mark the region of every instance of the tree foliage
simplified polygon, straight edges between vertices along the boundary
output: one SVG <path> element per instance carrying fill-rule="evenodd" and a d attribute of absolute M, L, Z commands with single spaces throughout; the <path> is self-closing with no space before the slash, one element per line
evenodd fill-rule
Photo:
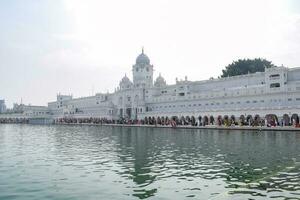
<path fill-rule="evenodd" d="M 260 58 L 257 58 L 253 59 L 240 59 L 230 64 L 223 70 L 222 71 L 223 74 L 220 76 L 223 77 L 234 76 L 246 74 L 251 73 L 262 72 L 266 69 L 264 68 L 276 67 L 272 62 L 265 59 Z"/>

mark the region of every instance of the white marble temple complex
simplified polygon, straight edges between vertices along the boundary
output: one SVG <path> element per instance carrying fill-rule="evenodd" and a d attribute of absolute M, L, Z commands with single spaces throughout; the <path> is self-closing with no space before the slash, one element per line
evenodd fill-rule
<path fill-rule="evenodd" d="M 132 68 L 132 80 L 125 75 L 121 80 L 115 92 L 111 93 L 98 93 L 94 96 L 75 98 L 70 95 L 65 95 L 59 94 L 54 102 L 48 102 L 48 107 L 32 107 L 32 109 L 27 109 L 24 115 L 39 115 L 39 113 L 45 114 L 54 119 L 65 118 L 104 118 L 113 120 L 124 119 L 144 119 L 148 117 L 180 118 L 190 116 L 194 116 L 197 120 L 199 117 L 208 121 L 212 121 L 225 116 L 240 118 L 241 115 L 246 118 L 258 116 L 265 118 L 268 114 L 277 115 L 278 120 L 282 120 L 284 116 L 288 116 L 290 121 L 292 116 L 298 116 L 293 120 L 299 120 L 298 115 L 300 112 L 300 68 L 290 68 L 282 67 L 266 68 L 264 72 L 231 77 L 199 81 L 177 80 L 175 84 L 167 84 L 164 78 L 160 74 L 154 81 L 153 72 L 154 67 L 151 63 L 149 57 L 142 51 Z"/>

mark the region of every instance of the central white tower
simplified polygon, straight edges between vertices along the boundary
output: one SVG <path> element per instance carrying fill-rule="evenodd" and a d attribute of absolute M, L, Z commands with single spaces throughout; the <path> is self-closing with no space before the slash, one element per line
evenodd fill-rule
<path fill-rule="evenodd" d="M 150 64 L 150 60 L 146 54 L 144 54 L 144 49 L 142 49 L 142 53 L 136 58 L 136 63 L 133 67 L 132 72 L 133 70 L 133 81 L 134 87 L 139 88 L 153 87 L 153 65 Z"/>

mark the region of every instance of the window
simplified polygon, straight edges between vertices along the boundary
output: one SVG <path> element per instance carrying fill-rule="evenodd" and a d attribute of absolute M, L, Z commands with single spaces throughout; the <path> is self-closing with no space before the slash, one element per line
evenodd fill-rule
<path fill-rule="evenodd" d="M 289 97 L 288 101 L 292 101 L 291 97 L 290 99 Z"/>
<path fill-rule="evenodd" d="M 272 83 L 271 85 L 270 83 L 270 88 L 279 88 L 280 87 L 280 83 Z"/>
<path fill-rule="evenodd" d="M 272 78 L 279 78 L 281 76 L 278 74 L 273 74 L 268 77 Z"/>
<path fill-rule="evenodd" d="M 185 93 L 179 93 L 179 96 L 185 96 Z"/>
<path fill-rule="evenodd" d="M 296 98 L 296 101 L 300 101 L 300 98 Z"/>

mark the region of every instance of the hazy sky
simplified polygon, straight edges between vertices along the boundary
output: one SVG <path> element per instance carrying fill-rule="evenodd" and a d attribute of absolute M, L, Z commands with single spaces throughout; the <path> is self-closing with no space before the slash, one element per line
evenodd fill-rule
<path fill-rule="evenodd" d="M 58 92 L 72 94 L 76 97 L 90 95 L 94 92 L 112 92 L 126 72 L 131 79 L 131 69 L 143 45 L 155 69 L 155 77 L 161 72 L 169 84 L 174 84 L 176 76 L 180 79 L 187 75 L 189 80 L 201 80 L 219 76 L 223 68 L 234 60 L 245 58 L 263 57 L 278 65 L 282 64 L 288 67 L 300 67 L 300 1 L 293 0 L 146 0 L 8 0 L 1 0 L 0 6 L 0 99 L 6 99 L 8 106 L 23 99 L 23 103 L 30 104 L 44 105 L 55 99 Z"/>

